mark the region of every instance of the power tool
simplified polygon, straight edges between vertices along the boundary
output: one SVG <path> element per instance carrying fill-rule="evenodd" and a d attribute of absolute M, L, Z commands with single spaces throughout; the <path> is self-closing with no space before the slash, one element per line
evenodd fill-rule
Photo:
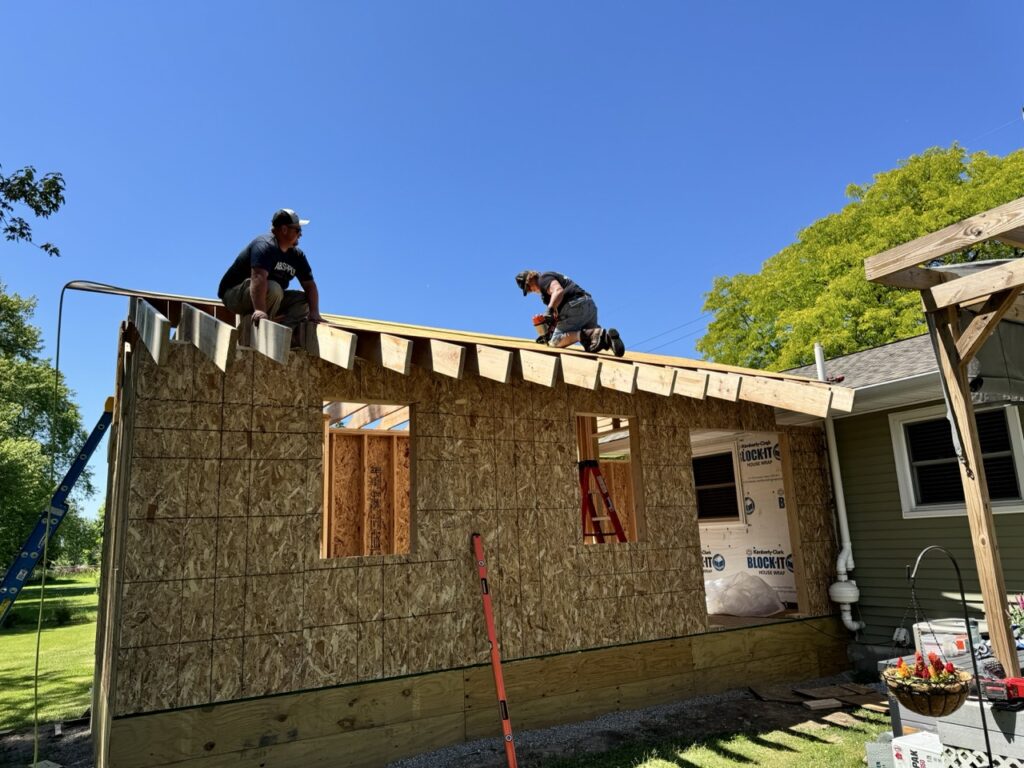
<path fill-rule="evenodd" d="M 546 344 L 550 339 L 556 323 L 556 318 L 549 314 L 538 314 L 533 316 L 532 321 L 537 335 L 536 342 Z"/>
<path fill-rule="evenodd" d="M 989 701 L 1009 704 L 1024 701 L 1024 678 L 1014 677 L 1002 679 L 983 678 L 979 681 L 982 692 Z"/>

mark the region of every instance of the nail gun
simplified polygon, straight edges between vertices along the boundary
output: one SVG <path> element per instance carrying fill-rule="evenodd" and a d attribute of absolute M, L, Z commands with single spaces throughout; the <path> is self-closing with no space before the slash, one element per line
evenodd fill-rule
<path fill-rule="evenodd" d="M 549 314 L 538 314 L 533 316 L 532 321 L 537 334 L 536 343 L 548 343 L 553 332 L 557 319 Z"/>

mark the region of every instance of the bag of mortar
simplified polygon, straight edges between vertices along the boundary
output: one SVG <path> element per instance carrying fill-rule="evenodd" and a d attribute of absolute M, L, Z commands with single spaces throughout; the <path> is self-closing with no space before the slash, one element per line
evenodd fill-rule
<path fill-rule="evenodd" d="M 749 617 L 767 617 L 783 611 L 785 607 L 779 600 L 774 589 L 761 578 L 745 572 L 741 572 L 733 575 L 705 582 L 707 609 L 708 614 L 720 614 Z"/>

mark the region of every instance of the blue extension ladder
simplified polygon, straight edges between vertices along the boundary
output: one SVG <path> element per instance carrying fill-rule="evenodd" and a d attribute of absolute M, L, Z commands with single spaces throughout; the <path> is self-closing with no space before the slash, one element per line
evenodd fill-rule
<path fill-rule="evenodd" d="M 49 533 L 53 536 L 69 509 L 67 498 L 112 421 L 114 398 L 107 398 L 102 415 L 52 497 L 48 509 L 42 513 L 38 522 L 0 583 L 0 626 L 6 617 L 34 568 L 42 556 L 47 538 L 47 519 L 49 515 Z"/>

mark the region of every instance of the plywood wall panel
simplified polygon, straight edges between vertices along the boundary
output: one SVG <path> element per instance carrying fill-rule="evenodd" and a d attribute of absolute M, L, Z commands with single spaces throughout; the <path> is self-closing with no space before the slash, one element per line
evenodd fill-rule
<path fill-rule="evenodd" d="M 243 645 L 242 678 L 242 692 L 244 696 L 260 696 L 294 688 L 296 674 L 304 648 L 302 631 L 294 631 L 272 634 L 249 635 Z"/>
<path fill-rule="evenodd" d="M 324 568 L 316 570 L 307 570 L 303 575 L 303 624 L 307 627 L 314 627 L 339 624 L 353 623 L 359 620 L 358 608 L 360 596 L 358 588 L 359 568 L 354 566 L 345 568 Z"/>
<path fill-rule="evenodd" d="M 169 400 L 191 402 L 193 398 L 193 365 L 195 348 L 189 343 L 169 342 L 167 359 L 164 365 L 158 365 L 145 355 L 133 355 L 133 363 L 140 366 L 139 375 L 135 377 L 136 387 L 136 396 L 141 399 Z"/>
<path fill-rule="evenodd" d="M 246 522 L 248 531 L 247 537 L 246 568 L 246 575 L 292 573 L 300 573 L 305 565 L 302 543 L 302 527 L 295 524 L 294 518 L 290 516 L 276 515 L 272 516 L 249 517 Z"/>
<path fill-rule="evenodd" d="M 405 554 L 411 552 L 411 524 L 410 495 L 411 481 L 410 442 L 408 438 L 397 438 L 392 441 L 392 447 L 394 458 L 393 468 L 395 516 L 393 530 L 393 551 L 397 554 Z"/>
<path fill-rule="evenodd" d="M 211 699 L 211 687 L 212 667 L 211 662 L 213 643 L 209 640 L 197 642 L 184 642 L 180 645 L 177 663 L 177 695 L 174 705 L 179 708 L 207 704 Z"/>
<path fill-rule="evenodd" d="M 302 628 L 302 573 L 297 573 L 246 576 L 245 589 L 245 630 L 247 637 L 270 633 L 282 633 L 298 631 Z"/>
<path fill-rule="evenodd" d="M 324 687 L 354 680 L 358 675 L 358 651 L 359 629 L 354 623 L 340 626 L 318 627 L 307 628 L 303 632 L 303 654 L 298 674 L 300 687 L 307 689 Z"/>
<path fill-rule="evenodd" d="M 213 592 L 213 635 L 215 639 L 237 638 L 242 636 L 245 632 L 245 596 L 246 582 L 244 576 L 220 578 L 214 579 Z"/>
<path fill-rule="evenodd" d="M 233 701 L 242 697 L 242 675 L 243 641 L 241 637 L 215 640 L 212 645 L 211 682 L 211 702 Z"/>
<path fill-rule="evenodd" d="M 185 643 L 209 640 L 213 638 L 215 579 L 186 579 L 181 582 L 179 607 L 180 625 L 180 642 Z"/>
<path fill-rule="evenodd" d="M 135 519 L 177 518 L 186 516 L 186 491 L 189 485 L 189 459 L 163 459 L 151 458 L 135 460 L 128 491 L 128 517 Z"/>

